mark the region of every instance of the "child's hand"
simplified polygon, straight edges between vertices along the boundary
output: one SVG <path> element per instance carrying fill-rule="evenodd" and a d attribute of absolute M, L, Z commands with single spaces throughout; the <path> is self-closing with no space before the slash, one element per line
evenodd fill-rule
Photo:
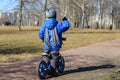
<path fill-rule="evenodd" d="M 66 16 L 64 16 L 62 20 L 64 20 L 62 21 L 68 20 Z"/>

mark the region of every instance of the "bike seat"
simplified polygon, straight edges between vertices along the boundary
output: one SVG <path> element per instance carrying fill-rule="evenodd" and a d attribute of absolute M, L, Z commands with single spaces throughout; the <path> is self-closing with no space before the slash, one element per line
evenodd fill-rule
<path fill-rule="evenodd" d="M 46 53 L 42 53 L 42 56 L 48 56 L 48 54 Z"/>

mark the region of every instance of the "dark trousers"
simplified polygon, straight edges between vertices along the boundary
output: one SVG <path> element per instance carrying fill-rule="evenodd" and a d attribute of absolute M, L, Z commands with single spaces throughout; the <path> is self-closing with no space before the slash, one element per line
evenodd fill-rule
<path fill-rule="evenodd" d="M 51 59 L 47 58 L 45 59 L 47 63 L 49 60 L 51 62 L 51 66 L 55 69 L 57 66 L 57 64 L 59 56 L 59 50 L 57 51 L 44 51 L 49 55 L 51 55 Z"/>

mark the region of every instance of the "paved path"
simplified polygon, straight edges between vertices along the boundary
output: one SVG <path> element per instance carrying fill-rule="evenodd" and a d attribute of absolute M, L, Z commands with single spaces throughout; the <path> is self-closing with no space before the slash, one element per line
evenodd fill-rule
<path fill-rule="evenodd" d="M 116 70 L 119 70 L 120 68 L 120 40 L 114 40 L 112 41 L 100 43 L 97 44 L 84 47 L 82 47 L 74 49 L 68 50 L 61 52 L 64 57 L 66 62 L 66 66 L 64 75 L 58 77 L 48 78 L 50 80 L 98 80 L 105 75 Z M 37 57 L 35 58 L 31 58 L 33 59 L 19 61 L 6 63 L 0 63 L 0 80 L 39 80 L 36 74 L 36 66 L 39 61 L 41 58 L 42 57 Z"/>

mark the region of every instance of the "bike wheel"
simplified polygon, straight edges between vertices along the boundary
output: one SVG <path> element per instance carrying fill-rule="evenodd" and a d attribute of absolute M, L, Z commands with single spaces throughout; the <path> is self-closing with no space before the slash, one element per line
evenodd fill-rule
<path fill-rule="evenodd" d="M 58 73 L 63 73 L 64 72 L 65 64 L 64 58 L 61 56 L 58 61 L 58 64 L 57 69 Z"/>
<path fill-rule="evenodd" d="M 47 65 L 45 61 L 40 61 L 39 65 L 37 67 L 37 73 L 40 79 L 44 79 L 46 77 L 47 73 Z"/>

